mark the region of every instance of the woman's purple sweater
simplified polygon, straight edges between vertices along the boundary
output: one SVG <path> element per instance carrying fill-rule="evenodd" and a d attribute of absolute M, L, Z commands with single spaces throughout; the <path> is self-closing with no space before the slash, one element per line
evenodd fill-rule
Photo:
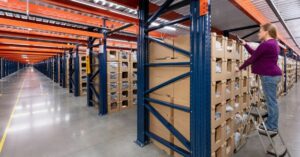
<path fill-rule="evenodd" d="M 245 61 L 243 65 L 239 67 L 240 70 L 245 69 L 247 66 L 252 65 L 252 73 L 265 76 L 278 76 L 282 75 L 282 73 L 281 69 L 277 66 L 278 57 L 280 50 L 279 46 L 278 45 L 277 40 L 273 39 L 270 39 L 260 44 L 256 50 L 253 50 L 250 46 L 246 44 L 245 47 L 247 50 L 251 55 L 251 57 Z"/>

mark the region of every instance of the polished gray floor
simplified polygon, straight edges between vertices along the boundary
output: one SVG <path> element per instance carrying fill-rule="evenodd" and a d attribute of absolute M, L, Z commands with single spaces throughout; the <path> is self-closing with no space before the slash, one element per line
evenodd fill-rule
<path fill-rule="evenodd" d="M 290 151 L 292 157 L 300 157 L 300 117 L 300 83 L 297 83 L 288 93 L 286 96 L 282 97 L 279 99 L 280 111 L 280 119 L 279 124 L 281 135 L 282 135 L 287 146 Z M 235 156 L 236 157 L 265 157 L 270 156 L 265 154 L 264 153 L 264 152 L 259 140 L 258 136 L 254 136 L 250 138 L 249 139 L 247 143 Z"/>
<path fill-rule="evenodd" d="M 143 148 L 138 147 L 134 142 L 136 138 L 136 112 L 134 108 L 129 110 L 107 116 L 101 117 L 97 116 L 97 111 L 93 108 L 86 107 L 86 97 L 75 97 L 67 93 L 66 89 L 63 89 L 40 73 L 33 69 L 28 68 L 8 77 L 0 80 L 0 135 L 2 137 L 11 113 L 15 104 L 15 112 L 12 116 L 12 122 L 9 128 L 6 140 L 0 157 L 166 157 L 168 156 L 151 144 Z M 300 114 L 300 82 L 288 94 L 280 99 L 280 130 L 290 150 L 293 157 L 300 157 Z M 257 137 L 251 137 L 245 147 L 236 154 L 235 157 L 266 157 L 264 153 Z M 16 104 L 19 91 L 21 91 L 18 103 Z"/>
<path fill-rule="evenodd" d="M 8 130 L 7 137 L 0 157 L 122 157 L 166 157 L 166 155 L 151 144 L 143 148 L 138 147 L 134 142 L 136 138 L 136 112 L 134 108 L 129 110 L 107 116 L 101 117 L 97 116 L 96 109 L 86 107 L 86 97 L 75 97 L 67 93 L 67 90 L 60 87 L 42 74 L 31 68 L 30 67 L 0 81 L 0 135 L 2 137 L 9 118 L 17 99 L 19 91 L 21 90 L 19 101 L 16 105 L 15 112 L 12 116 L 12 122 Z M 23 80 L 25 85 L 22 87 Z"/>

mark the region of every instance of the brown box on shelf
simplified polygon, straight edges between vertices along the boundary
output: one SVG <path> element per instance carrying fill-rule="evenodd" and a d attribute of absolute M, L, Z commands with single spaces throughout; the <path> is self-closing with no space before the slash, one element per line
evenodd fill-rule
<path fill-rule="evenodd" d="M 120 63 L 118 62 L 107 62 L 107 72 L 119 72 Z"/>
<path fill-rule="evenodd" d="M 226 78 L 226 63 L 224 59 L 222 58 L 214 58 L 213 60 L 212 58 L 211 65 L 211 80 L 215 81 L 222 80 Z"/>
<path fill-rule="evenodd" d="M 120 103 L 118 102 L 112 102 L 108 101 L 108 113 L 117 112 L 120 110 Z"/>
<path fill-rule="evenodd" d="M 107 92 L 118 92 L 120 87 L 118 86 L 120 86 L 118 82 L 108 82 L 107 87 Z"/>
<path fill-rule="evenodd" d="M 211 33 L 211 57 L 214 58 L 225 58 L 225 51 L 227 38 L 221 35 L 217 35 L 216 33 Z"/>
<path fill-rule="evenodd" d="M 107 61 L 113 61 L 115 62 L 119 61 L 119 51 L 117 50 L 107 50 Z"/>
<path fill-rule="evenodd" d="M 130 77 L 130 72 L 128 71 L 122 71 L 121 73 L 120 71 L 119 79 L 120 83 L 122 81 L 129 81 L 131 76 Z"/>
<path fill-rule="evenodd" d="M 137 79 L 137 71 L 132 71 L 134 72 L 130 72 L 130 80 L 132 81 L 136 81 Z"/>
<path fill-rule="evenodd" d="M 132 90 L 136 90 L 137 88 L 137 80 L 134 80 L 130 82 L 130 89 Z"/>
<path fill-rule="evenodd" d="M 250 105 L 250 96 L 248 92 L 244 92 L 242 96 L 242 107 L 244 108 Z"/>
<path fill-rule="evenodd" d="M 137 62 L 137 51 L 132 51 L 130 54 L 130 62 Z"/>
<path fill-rule="evenodd" d="M 119 102 L 120 98 L 120 96 L 118 92 L 108 92 L 107 95 L 108 101 L 113 102 Z"/>
<path fill-rule="evenodd" d="M 211 92 L 211 104 L 215 104 L 220 103 L 224 100 L 225 96 L 225 87 L 226 89 L 225 81 L 214 81 L 213 83 L 212 81 Z"/>
<path fill-rule="evenodd" d="M 235 74 L 236 73 L 234 65 L 234 60 L 230 58 L 229 58 L 224 61 L 226 61 L 225 64 L 225 71 L 224 69 L 225 73 L 224 71 L 225 77 L 225 79 L 229 79 L 233 78 L 233 77 Z"/>
<path fill-rule="evenodd" d="M 234 53 L 234 58 L 232 59 L 238 60 L 242 60 L 242 56 L 243 44 L 242 46 L 240 42 L 237 42 L 236 45 L 235 49 L 236 47 L 236 49 Z"/>
<path fill-rule="evenodd" d="M 231 117 L 235 114 L 234 102 L 233 98 L 229 99 L 226 99 L 225 104 L 225 119 L 227 119 Z"/>
<path fill-rule="evenodd" d="M 118 82 L 119 81 L 120 73 L 116 72 L 108 72 L 107 75 L 107 82 Z"/>
<path fill-rule="evenodd" d="M 122 92 L 121 90 L 119 94 L 120 100 L 121 101 L 130 99 L 130 92 L 131 94 L 130 90 L 122 90 Z"/>
<path fill-rule="evenodd" d="M 234 88 L 234 84 L 233 79 L 226 79 L 225 86 L 225 92 L 224 90 L 225 94 L 224 95 L 225 99 L 228 99 L 233 97 L 234 93 L 233 88 Z"/>
<path fill-rule="evenodd" d="M 226 146 L 227 145 L 223 144 L 214 151 L 212 151 L 212 153 L 211 157 L 225 157 L 226 152 L 224 151 L 226 151 L 225 148 Z"/>
<path fill-rule="evenodd" d="M 237 95 L 239 95 L 241 91 L 242 85 L 242 79 L 239 77 L 235 77 L 233 81 L 234 81 L 234 86 L 233 90 L 234 96 Z"/>
<path fill-rule="evenodd" d="M 128 100 L 121 100 L 120 103 L 120 110 L 128 109 L 128 108 L 132 107 L 132 104 L 129 104 L 133 101 L 131 101 L 127 99 Z"/>
<path fill-rule="evenodd" d="M 229 117 L 231 118 L 226 119 L 225 124 L 225 140 L 226 140 L 233 136 L 234 130 L 234 121 L 233 117 Z"/>
<path fill-rule="evenodd" d="M 217 103 L 219 104 L 211 105 L 211 124 L 212 128 L 213 128 L 222 124 L 223 122 L 224 124 L 225 116 L 225 107 L 224 103 Z"/>
<path fill-rule="evenodd" d="M 242 81 L 242 88 L 241 86 L 242 90 L 241 88 L 242 92 L 248 92 L 249 88 L 249 77 L 247 76 L 243 76 Z"/>
<path fill-rule="evenodd" d="M 233 68 L 236 69 L 240 67 L 241 65 L 241 61 L 236 59 L 234 60 L 233 61 Z M 235 69 L 232 76 L 235 77 L 241 77 L 242 75 L 242 71 L 240 71 L 236 72 Z"/>
<path fill-rule="evenodd" d="M 234 152 L 235 147 L 234 146 L 234 136 L 232 135 L 226 140 L 225 151 L 225 157 L 232 157 Z"/>
<path fill-rule="evenodd" d="M 120 63 L 119 72 L 128 71 L 130 71 L 130 62 L 124 61 L 120 61 Z"/>
<path fill-rule="evenodd" d="M 120 52 L 119 50 L 119 61 L 122 61 L 129 62 L 130 55 L 130 51 L 125 50 L 121 50 Z"/>
<path fill-rule="evenodd" d="M 231 39 L 227 39 L 227 41 L 225 49 L 225 59 L 231 59 L 235 58 L 234 53 L 235 55 L 236 47 L 236 40 Z"/>
<path fill-rule="evenodd" d="M 149 115 L 150 119 L 150 129 L 149 127 L 150 132 L 155 134 L 159 136 L 165 140 L 171 143 L 173 143 L 174 138 L 170 131 L 152 114 Z M 174 111 L 172 108 L 164 106 L 154 103 L 150 103 L 150 105 L 158 111 L 160 115 L 164 117 L 168 122 L 168 123 L 173 124 L 173 117 Z M 167 102 L 172 103 L 173 101 L 174 100 L 170 97 L 166 95 L 161 95 L 156 93 L 152 93 L 151 95 L 150 93 L 150 98 L 151 98 Z M 169 148 L 158 142 L 153 139 L 152 138 L 153 143 L 159 148 L 167 153 L 167 154 L 172 155 L 173 153 L 173 151 Z"/>
<path fill-rule="evenodd" d="M 130 82 L 128 81 L 121 81 L 120 84 L 119 89 L 120 91 L 129 90 L 130 88 Z"/>
<path fill-rule="evenodd" d="M 222 124 L 214 128 L 212 128 L 211 135 L 211 151 L 213 152 L 215 151 L 222 146 L 223 143 L 224 145 L 225 135 L 225 123 Z"/>
<path fill-rule="evenodd" d="M 136 72 L 137 70 L 137 62 L 129 62 L 130 66 L 129 64 L 130 70 L 132 72 Z"/>
<path fill-rule="evenodd" d="M 234 107 L 234 111 L 235 113 L 241 110 L 242 106 L 242 94 L 240 95 L 235 95 L 233 98 Z"/>

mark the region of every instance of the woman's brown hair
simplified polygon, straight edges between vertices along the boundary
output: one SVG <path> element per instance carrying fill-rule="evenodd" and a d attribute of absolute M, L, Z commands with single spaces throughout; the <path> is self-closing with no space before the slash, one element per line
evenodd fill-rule
<path fill-rule="evenodd" d="M 266 24 L 262 25 L 261 24 L 261 28 L 265 31 L 267 31 L 270 36 L 275 39 L 277 39 L 277 29 L 273 24 L 269 23 Z"/>

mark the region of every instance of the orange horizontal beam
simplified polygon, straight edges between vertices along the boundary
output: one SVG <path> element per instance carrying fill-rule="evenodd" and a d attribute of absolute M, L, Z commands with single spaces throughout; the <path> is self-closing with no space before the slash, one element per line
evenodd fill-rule
<path fill-rule="evenodd" d="M 9 36 L 19 37 L 23 37 L 35 39 L 47 40 L 51 40 L 60 42 L 71 43 L 76 43 L 85 44 L 87 43 L 87 39 L 81 39 L 73 38 L 66 36 L 57 35 L 48 33 L 48 34 L 31 31 L 22 30 L 14 29 L 10 29 L 6 28 L 6 29 L 0 27 L 0 35 Z"/>
<path fill-rule="evenodd" d="M 12 26 L 29 28 L 33 29 L 51 31 L 56 32 L 60 32 L 77 35 L 93 37 L 100 38 L 104 37 L 103 36 L 102 34 L 98 33 L 91 32 L 68 28 L 56 26 L 45 24 L 41 24 L 32 22 L 24 21 L 19 20 L 11 19 L 0 17 L 0 23 Z"/>
<path fill-rule="evenodd" d="M 257 9 L 255 5 L 249 0 L 230 0 L 232 3 L 247 15 L 257 23 L 260 24 L 270 23 L 271 21 L 268 20 L 261 11 Z M 284 38 L 282 34 L 282 30 L 279 30 L 278 35 L 278 39 L 279 39 L 287 45 L 288 47 L 293 48 L 293 44 L 287 41 L 288 40 Z M 292 50 L 296 51 L 299 55 L 300 54 L 300 50 L 298 48 L 297 51 L 294 49 Z"/>
<path fill-rule="evenodd" d="M 75 46 L 73 45 L 63 44 L 47 42 L 32 41 L 16 39 L 10 39 L 0 38 L 0 44 L 13 45 L 23 45 L 32 46 L 49 47 L 66 48 L 74 48 Z"/>
<path fill-rule="evenodd" d="M 21 51 L 36 52 L 41 52 L 56 53 L 62 53 L 65 51 L 63 50 L 56 49 L 42 48 L 36 48 L 24 47 L 14 46 L 0 45 L 0 52 L 1 50 L 12 51 Z"/>
<path fill-rule="evenodd" d="M 103 19 L 100 19 L 95 17 L 87 16 L 83 14 L 78 14 L 54 8 L 46 7 L 46 6 L 29 3 L 30 13 L 30 14 L 35 15 L 42 16 L 54 19 L 58 19 L 68 21 L 85 25 L 89 25 L 97 27 L 100 27 L 103 23 Z M 7 1 L 9 2 L 0 2 L 0 6 L 1 6 L 10 10 L 18 11 L 22 12 L 26 12 L 27 6 L 26 1 L 12 0 Z M 106 26 L 109 28 L 115 28 L 119 27 L 123 24 L 121 23 L 108 20 L 106 22 Z M 125 30 L 129 31 L 127 32 L 136 32 L 136 28 L 129 28 Z M 112 12 L 108 11 L 107 15 Z M 44 3 L 46 2 L 42 2 L 40 3 Z"/>
<path fill-rule="evenodd" d="M 58 54 L 56 53 L 47 53 L 33 52 L 28 52 L 24 51 L 22 52 L 8 51 L 1 51 L 0 49 L 0 54 L 14 54 L 29 55 L 37 55 L 50 56 L 54 56 Z"/>

